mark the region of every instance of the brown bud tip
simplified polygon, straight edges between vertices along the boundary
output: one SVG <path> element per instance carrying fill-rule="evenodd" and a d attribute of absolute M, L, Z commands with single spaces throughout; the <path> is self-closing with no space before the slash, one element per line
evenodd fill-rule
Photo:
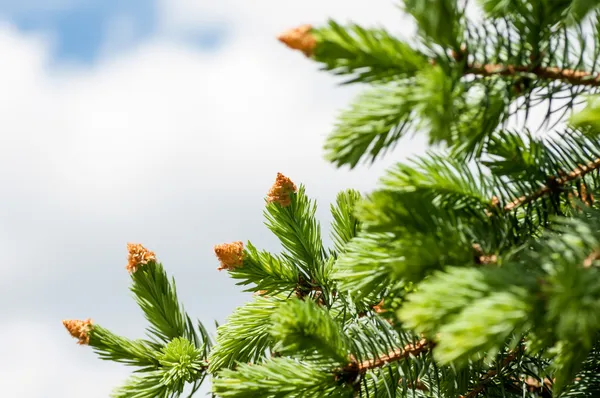
<path fill-rule="evenodd" d="M 128 263 L 126 267 L 127 270 L 130 274 L 136 272 L 139 267 L 146 264 L 151 261 L 156 261 L 156 258 L 154 252 L 148 250 L 140 244 L 127 243 L 128 255 Z"/>
<path fill-rule="evenodd" d="M 213 248 L 216 255 L 220 262 L 220 266 L 217 270 L 231 270 L 243 266 L 244 250 L 243 242 L 237 240 L 236 242 L 217 245 Z"/>
<path fill-rule="evenodd" d="M 89 345 L 89 333 L 91 332 L 93 325 L 93 321 L 89 318 L 85 320 L 63 320 L 62 322 L 65 327 L 71 335 L 74 338 L 78 339 L 78 344 L 83 345 Z"/>
<path fill-rule="evenodd" d="M 384 309 L 384 299 L 382 299 L 378 304 L 373 306 L 372 309 L 377 313 L 383 313 L 388 311 Z"/>
<path fill-rule="evenodd" d="M 274 184 L 269 191 L 267 195 L 267 202 L 271 203 L 275 202 L 280 204 L 283 207 L 288 207 L 291 203 L 291 194 L 297 191 L 296 185 L 287 177 L 280 173 L 278 173 Z"/>
<path fill-rule="evenodd" d="M 312 32 L 312 25 L 306 24 L 295 28 L 287 30 L 278 36 L 278 40 L 290 48 L 301 51 L 308 57 L 312 56 L 317 44 L 316 38 Z"/>

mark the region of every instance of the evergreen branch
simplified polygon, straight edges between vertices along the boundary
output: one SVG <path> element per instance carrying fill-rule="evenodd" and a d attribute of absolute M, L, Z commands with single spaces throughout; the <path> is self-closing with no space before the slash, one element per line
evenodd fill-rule
<path fill-rule="evenodd" d="M 531 291 L 537 287 L 536 277 L 524 273 L 521 265 L 505 264 L 501 267 L 485 268 L 461 267 L 448 267 L 443 271 L 438 271 L 425 281 L 419 284 L 417 289 L 408 296 L 407 300 L 397 314 L 403 326 L 427 336 L 435 335 L 438 341 L 434 356 L 441 364 L 467 365 L 469 360 L 477 359 L 480 352 L 486 352 L 491 356 L 499 351 L 511 335 L 520 335 L 530 327 L 529 316 L 535 307 L 531 302 Z"/>
<path fill-rule="evenodd" d="M 567 183 L 582 177 L 591 172 L 600 168 L 600 158 L 598 158 L 585 165 L 581 165 L 562 177 L 556 178 L 551 178 L 552 183 L 544 185 L 533 193 L 527 196 L 522 196 L 514 200 L 503 207 L 503 210 L 507 212 L 514 210 L 516 208 L 534 201 L 545 195 L 557 190 L 559 188 Z"/>
<path fill-rule="evenodd" d="M 532 74 L 542 79 L 564 81 L 577 86 L 600 86 L 600 74 L 593 74 L 586 71 L 571 69 L 563 69 L 555 67 L 549 67 L 525 65 L 512 65 L 490 64 L 482 64 L 475 63 L 466 65 L 465 74 L 479 75 L 485 77 L 496 76 L 516 76 L 521 73 L 528 74 Z"/>
<path fill-rule="evenodd" d="M 218 327 L 217 331 L 216 344 L 209 356 L 209 372 L 214 373 L 223 368 L 233 367 L 239 362 L 256 362 L 264 358 L 266 351 L 273 343 L 270 333 L 270 321 L 280 303 L 270 298 L 260 297 L 255 297 L 254 300 L 239 308 L 229 317 L 226 323 Z"/>
<path fill-rule="evenodd" d="M 502 362 L 500 366 L 494 369 L 490 369 L 486 374 L 482 376 L 477 386 L 470 391 L 464 395 L 460 395 L 459 398 L 473 398 L 477 397 L 480 393 L 484 391 L 488 384 L 492 381 L 495 376 L 510 365 L 514 360 L 518 358 L 520 353 L 522 353 L 524 349 L 524 345 L 522 343 L 518 348 L 509 352 Z"/>
<path fill-rule="evenodd" d="M 413 76 L 427 61 L 426 56 L 413 49 L 406 43 L 397 39 L 383 29 L 366 29 L 354 24 L 344 27 L 334 21 L 330 20 L 326 26 L 316 28 L 309 25 L 304 25 L 285 31 L 277 39 L 292 49 L 300 50 L 307 56 L 322 64 L 322 68 L 336 75 L 351 75 L 351 79 L 345 82 L 347 84 L 359 82 L 366 83 L 375 83 L 388 82 L 400 78 Z"/>
<path fill-rule="evenodd" d="M 303 353 L 310 355 L 316 354 L 321 357 L 331 359 L 340 363 L 344 362 L 348 355 L 348 343 L 340 326 L 332 317 L 329 312 L 312 300 L 302 301 L 294 298 L 282 304 L 272 317 L 272 325 L 271 334 L 277 342 L 275 350 L 284 354 L 294 353 L 292 354 Z"/>
<path fill-rule="evenodd" d="M 295 290 L 299 277 L 298 269 L 286 258 L 282 256 L 273 255 L 265 251 L 258 251 L 249 241 L 243 253 L 241 266 L 235 266 L 229 267 L 229 273 L 232 278 L 241 280 L 236 284 L 243 286 L 251 284 L 255 285 L 245 290 L 248 291 L 266 291 L 273 296 L 282 292 Z M 227 244 L 216 246 L 225 249 Z M 233 244 L 229 244 L 233 249 Z"/>
<path fill-rule="evenodd" d="M 198 339 L 189 317 L 178 300 L 175 281 L 169 278 L 161 263 L 157 261 L 154 253 L 148 250 L 139 244 L 128 244 L 128 263 L 127 268 L 131 274 L 132 283 L 130 290 L 134 293 L 136 301 L 151 325 L 148 330 L 154 337 L 166 344 L 177 337 L 185 337 L 196 343 Z"/>
<path fill-rule="evenodd" d="M 305 187 L 301 185 L 296 193 L 296 187 L 290 179 L 278 173 L 277 179 L 267 198 L 267 205 L 264 212 L 267 227 L 278 237 L 286 251 L 286 255 L 304 274 L 312 276 L 326 256 L 322 245 L 320 225 L 315 217 L 316 205 L 314 201 L 309 199 L 305 192 Z"/>
<path fill-rule="evenodd" d="M 346 249 L 347 245 L 352 239 L 356 237 L 360 228 L 360 223 L 355 215 L 356 205 L 362 198 L 360 192 L 350 189 L 338 193 L 335 204 L 331 204 L 330 209 L 333 219 L 331 226 L 331 237 L 334 243 L 334 247 L 337 255 L 343 253 Z"/>
<path fill-rule="evenodd" d="M 404 79 L 397 82 L 384 85 L 378 85 L 360 94 L 349 108 L 340 113 L 333 132 L 327 138 L 324 146 L 326 159 L 338 166 L 347 165 L 353 169 L 360 161 L 373 163 L 394 147 L 403 136 L 413 127 L 418 103 L 415 94 L 418 88 L 415 79 Z"/>
<path fill-rule="evenodd" d="M 349 398 L 354 396 L 352 389 L 347 385 L 340 384 L 330 373 L 323 372 L 322 368 L 307 362 L 295 360 L 290 358 L 273 358 L 263 364 L 258 365 L 240 364 L 236 370 L 226 369 L 220 372 L 218 377 L 213 380 L 213 392 L 222 397 L 240 398 L 253 397 L 278 398 L 319 398 L 324 397 Z"/>
<path fill-rule="evenodd" d="M 433 347 L 433 343 L 425 339 L 421 339 L 415 344 L 408 344 L 403 348 L 399 348 L 387 354 L 377 358 L 369 359 L 357 364 L 360 373 L 364 373 L 375 368 L 381 367 L 393 362 L 408 358 L 411 356 L 415 356 L 428 352 Z"/>
<path fill-rule="evenodd" d="M 459 39 L 463 28 L 461 14 L 465 11 L 459 7 L 459 2 L 452 0 L 404 0 L 403 4 L 404 11 L 412 15 L 417 23 L 418 33 L 424 38 L 426 43 L 437 44 L 446 47 L 454 48 L 458 45 Z"/>
<path fill-rule="evenodd" d="M 111 394 L 111 398 L 129 398 L 133 397 L 138 398 L 166 398 L 177 397 L 180 395 L 171 393 L 168 385 L 164 384 L 162 380 L 163 376 L 162 372 L 158 371 L 154 371 L 132 376 L 125 382 L 125 384 L 113 390 Z"/>
<path fill-rule="evenodd" d="M 158 367 L 159 363 L 158 355 L 160 354 L 154 345 L 148 342 L 141 340 L 132 340 L 118 336 L 106 329 L 98 325 L 94 325 L 91 330 L 89 344 L 99 356 L 102 360 L 109 360 L 135 366 L 154 368 Z"/>
<path fill-rule="evenodd" d="M 205 359 L 203 359 L 201 350 L 195 347 L 193 343 L 184 338 L 176 338 L 161 350 L 161 354 L 159 358 L 163 373 L 162 382 L 173 390 L 182 393 L 185 387 L 186 383 L 191 383 L 197 381 L 202 381 L 205 377 L 208 364 Z"/>
<path fill-rule="evenodd" d="M 362 375 L 371 370 L 382 367 L 390 363 L 406 359 L 412 356 L 415 357 L 428 352 L 433 348 L 434 343 L 425 339 L 421 339 L 416 344 L 408 344 L 402 348 L 398 348 L 386 354 L 359 362 L 355 360 L 351 361 L 348 365 L 338 371 L 338 375 Z"/>

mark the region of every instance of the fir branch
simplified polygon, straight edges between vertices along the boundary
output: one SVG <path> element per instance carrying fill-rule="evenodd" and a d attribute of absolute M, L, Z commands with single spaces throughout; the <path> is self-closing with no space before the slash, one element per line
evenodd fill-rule
<path fill-rule="evenodd" d="M 300 185 L 296 193 L 296 187 L 288 178 L 279 173 L 276 181 L 267 198 L 267 205 L 264 211 L 267 227 L 278 237 L 286 251 L 285 256 L 295 263 L 299 270 L 307 275 L 312 275 L 324 259 L 325 253 L 322 243 L 320 225 L 315 217 L 316 209 L 316 203 L 307 197 L 304 186 Z"/>
<path fill-rule="evenodd" d="M 238 362 L 250 362 L 255 363 L 261 361 L 266 355 L 266 351 L 274 344 L 270 332 L 270 321 L 274 313 L 279 307 L 280 302 L 276 299 L 257 296 L 253 300 L 238 308 L 229 317 L 226 323 L 217 328 L 216 344 L 209 356 L 209 372 L 214 373 L 226 367 L 235 367 Z"/>
<path fill-rule="evenodd" d="M 161 371 L 157 370 L 158 371 L 148 372 L 142 374 L 134 375 L 127 379 L 123 385 L 113 390 L 111 394 L 111 398 L 129 398 L 133 397 L 140 398 L 162 398 L 179 397 L 179 394 L 172 394 L 169 390 L 169 386 L 162 382 L 163 375 Z"/>
<path fill-rule="evenodd" d="M 485 389 L 494 378 L 498 374 L 508 367 L 514 360 L 518 358 L 523 351 L 525 347 L 522 343 L 516 349 L 509 352 L 500 365 L 500 366 L 490 370 L 480 378 L 480 380 L 476 386 L 466 394 L 459 397 L 460 398 L 473 398 L 477 397 L 480 393 L 484 391 Z"/>
<path fill-rule="evenodd" d="M 347 75 L 352 76 L 345 84 L 360 82 L 365 83 L 377 83 L 393 81 L 398 78 L 411 77 L 427 63 L 426 56 L 417 51 L 406 43 L 394 37 L 384 29 L 366 29 L 354 24 L 344 27 L 331 20 L 326 25 L 318 28 L 306 24 L 286 31 L 278 36 L 278 40 L 290 48 L 298 50 L 322 64 L 323 69 L 340 76 Z"/>
<path fill-rule="evenodd" d="M 156 345 L 144 340 L 132 340 L 116 335 L 108 330 L 98 325 L 94 325 L 90 333 L 90 339 L 89 344 L 102 360 L 109 360 L 126 364 L 150 368 L 157 368 L 159 364 L 158 354 Z"/>
<path fill-rule="evenodd" d="M 516 76 L 520 74 L 532 74 L 541 79 L 564 81 L 577 86 L 600 86 L 600 74 L 593 74 L 586 71 L 571 69 L 563 69 L 555 67 L 549 67 L 526 65 L 515 65 L 485 64 L 474 63 L 466 65 L 465 74 L 479 75 L 485 77 L 496 76 Z"/>
<path fill-rule="evenodd" d="M 331 231 L 330 235 L 333 241 L 336 254 L 337 255 L 346 251 L 347 245 L 352 239 L 356 237 L 360 228 L 360 223 L 355 214 L 357 203 L 362 200 L 361 192 L 351 189 L 339 192 L 336 198 L 336 203 L 330 205 L 330 209 L 333 219 L 331 226 Z"/>
<path fill-rule="evenodd" d="M 585 165 L 581 165 L 562 177 L 556 178 L 549 178 L 553 183 L 544 185 L 532 194 L 526 196 L 522 196 L 514 200 L 503 207 L 503 210 L 507 212 L 511 211 L 523 205 L 527 204 L 536 200 L 543 196 L 552 192 L 572 181 L 582 177 L 591 172 L 600 168 L 600 158 L 598 158 Z"/>
<path fill-rule="evenodd" d="M 276 295 L 283 292 L 288 292 L 296 289 L 299 277 L 298 269 L 286 257 L 274 255 L 266 251 L 260 251 L 248 241 L 247 247 L 243 249 L 243 253 L 241 265 L 229 268 L 229 275 L 234 279 L 241 280 L 236 284 L 242 286 L 253 285 L 245 290 L 255 292 L 265 291 L 272 295 Z"/>
<path fill-rule="evenodd" d="M 432 342 L 425 339 L 421 339 L 416 344 L 409 344 L 402 348 L 399 348 L 385 355 L 379 356 L 381 357 L 366 360 L 354 365 L 352 364 L 348 366 L 357 366 L 359 373 L 364 373 L 375 368 L 381 367 L 393 362 L 408 358 L 411 356 L 418 356 L 429 351 L 434 345 Z"/>
<path fill-rule="evenodd" d="M 433 348 L 434 343 L 425 339 L 421 339 L 416 344 L 408 344 L 402 348 L 398 348 L 386 354 L 359 362 L 354 359 L 343 368 L 338 370 L 336 373 L 338 377 L 346 379 L 352 379 L 358 376 L 363 375 L 370 370 L 371 370 L 385 366 L 393 362 L 399 361 L 413 356 L 415 357 L 428 352 Z"/>
<path fill-rule="evenodd" d="M 214 379 L 212 389 L 214 393 L 221 397 L 242 398 L 250 397 L 281 398 L 319 398 L 324 397 L 349 398 L 353 396 L 353 390 L 347 385 L 342 385 L 329 374 L 311 363 L 283 357 L 284 358 L 273 358 L 261 365 L 240 364 L 236 370 L 224 369 L 219 373 L 219 377 Z"/>
<path fill-rule="evenodd" d="M 272 325 L 271 334 L 276 341 L 275 351 L 285 354 L 291 354 L 303 353 L 333 360 L 340 364 L 344 363 L 348 355 L 348 342 L 339 324 L 334 319 L 329 312 L 312 300 L 301 301 L 295 298 L 282 304 L 272 317 Z"/>
<path fill-rule="evenodd" d="M 174 278 L 169 278 L 162 264 L 156 260 L 155 254 L 139 244 L 129 244 L 128 245 L 128 263 L 127 268 L 133 281 L 129 289 L 134 293 L 136 301 L 144 313 L 145 317 L 152 324 L 147 329 L 154 339 L 166 343 L 177 337 L 185 337 L 199 345 L 198 337 L 192 326 L 191 320 L 178 300 L 176 286 Z"/>

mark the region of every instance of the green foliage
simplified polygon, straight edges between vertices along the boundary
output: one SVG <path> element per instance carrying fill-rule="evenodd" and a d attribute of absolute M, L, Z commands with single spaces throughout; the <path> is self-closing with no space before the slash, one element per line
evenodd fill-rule
<path fill-rule="evenodd" d="M 491 16 L 497 18 L 507 16 L 511 16 L 525 19 L 522 25 L 537 26 L 551 26 L 561 21 L 571 24 L 576 24 L 581 22 L 591 11 L 599 6 L 598 2 L 593 0 L 544 0 L 538 1 L 516 0 L 480 0 L 484 10 Z"/>
<path fill-rule="evenodd" d="M 443 272 L 439 271 L 429 279 L 420 284 L 417 291 L 408 296 L 407 302 L 400 310 L 398 316 L 405 326 L 432 337 L 439 333 L 436 339 L 440 341 L 434 352 L 437 360 L 444 363 L 466 364 L 465 359 L 477 359 L 483 351 L 493 358 L 510 336 L 514 333 L 524 333 L 528 324 L 528 317 L 532 310 L 533 301 L 526 287 L 531 287 L 531 281 L 526 284 L 528 278 L 519 277 L 520 269 L 500 268 L 481 269 L 452 267 Z"/>
<path fill-rule="evenodd" d="M 315 217 L 316 203 L 307 197 L 304 186 L 300 186 L 297 193 L 291 195 L 291 204 L 284 207 L 275 202 L 267 204 L 265 211 L 266 225 L 277 237 L 286 251 L 283 255 L 297 265 L 304 274 L 308 276 L 312 275 L 324 261 L 325 253 L 322 243 L 320 226 Z"/>
<path fill-rule="evenodd" d="M 448 76 L 441 66 L 436 65 L 421 72 L 414 82 L 415 90 L 411 93 L 415 104 L 415 108 L 416 116 L 420 122 L 419 129 L 428 132 L 430 143 L 450 141 L 451 132 L 451 128 L 456 118 L 456 99 L 461 98 L 465 88 L 454 79 L 453 76 Z"/>
<path fill-rule="evenodd" d="M 482 210 L 488 207 L 492 193 L 483 173 L 458 160 L 448 159 L 432 153 L 427 157 L 418 158 L 408 164 L 398 164 L 391 168 L 381 179 L 381 189 L 377 192 L 393 195 L 395 200 L 401 201 L 405 198 L 418 197 L 422 200 L 432 201 L 435 207 L 449 210 L 458 215 L 466 215 L 476 213 L 478 208 Z M 431 228 L 426 224 L 415 223 L 414 225 L 407 225 L 406 228 L 421 230 L 426 230 Z M 406 207 L 406 211 L 410 210 Z"/>
<path fill-rule="evenodd" d="M 159 364 L 158 351 L 159 346 L 154 343 L 141 340 L 132 340 L 122 337 L 116 335 L 99 325 L 95 325 L 91 333 L 90 340 L 90 344 L 101 359 L 114 361 L 130 365 L 150 368 L 155 367 Z"/>
<path fill-rule="evenodd" d="M 390 81 L 365 81 L 373 84 L 349 109 L 341 113 L 335 128 L 328 138 L 325 146 L 326 158 L 338 166 L 347 165 L 353 168 L 362 160 L 372 162 L 396 146 L 399 140 L 415 133 L 427 134 L 431 145 L 446 144 L 452 149 L 452 155 L 468 159 L 483 157 L 486 141 L 511 118 L 524 113 L 523 121 L 527 120 L 532 108 L 544 103 L 548 106 L 540 128 L 560 119 L 577 104 L 580 94 L 594 94 L 598 88 L 582 79 L 581 83 L 572 85 L 560 78 L 549 78 L 535 69 L 541 66 L 554 70 L 598 70 L 600 57 L 600 35 L 589 36 L 586 31 L 599 31 L 600 25 L 595 10 L 597 3 L 584 1 L 482 1 L 489 18 L 480 23 L 467 19 L 453 1 L 405 1 L 405 9 L 415 17 L 422 36 L 415 44 L 414 48 L 427 47 L 423 54 L 430 58 L 404 74 L 400 74 Z M 497 72 L 489 74 L 477 70 L 477 65 L 498 65 Z M 324 43 L 319 43 L 316 50 L 331 54 Z M 371 64 L 354 57 L 366 69 Z M 365 29 L 362 34 L 368 37 L 371 32 Z M 503 67 L 520 67 L 514 71 Z M 587 81 L 595 79 L 592 73 Z M 378 43 L 374 35 L 371 42 Z M 593 17 L 582 19 L 591 13 Z"/>
<path fill-rule="evenodd" d="M 263 291 L 267 291 L 275 295 L 285 291 L 290 292 L 297 286 L 299 278 L 299 271 L 288 257 L 278 256 L 265 251 L 258 251 L 252 244 L 248 242 L 245 252 L 243 267 L 236 268 L 230 271 L 230 275 L 235 279 L 242 279 L 237 285 L 254 285 L 246 290 L 256 292 Z"/>
<path fill-rule="evenodd" d="M 138 398 L 157 398 L 177 397 L 181 396 L 187 383 L 194 383 L 193 391 L 197 391 L 206 374 L 202 351 L 195 347 L 193 343 L 183 338 L 176 338 L 167 345 L 161 348 L 160 352 L 156 352 L 152 355 L 156 358 L 157 365 L 152 368 L 141 369 L 137 375 L 131 377 L 120 387 L 114 390 L 112 397 L 117 398 L 133 397 Z M 102 329 L 102 333 L 106 333 L 106 329 Z"/>
<path fill-rule="evenodd" d="M 598 350 L 596 346 L 589 355 L 584 360 L 577 378 L 571 385 L 569 385 L 565 392 L 560 395 L 561 398 L 566 398 L 587 396 L 591 397 L 600 395 L 600 375 L 598 372 L 598 366 L 600 365 L 598 362 Z"/>
<path fill-rule="evenodd" d="M 425 41 L 430 41 L 441 46 L 452 48 L 458 48 L 460 43 L 461 29 L 461 11 L 458 6 L 457 1 L 451 0 L 404 0 L 404 10 L 413 16 L 416 20 L 419 31 L 424 37 Z"/>
<path fill-rule="evenodd" d="M 176 338 L 170 342 L 167 346 L 162 349 L 161 354 L 158 359 L 163 368 L 163 374 L 162 383 L 170 387 L 170 390 L 182 393 L 186 383 L 191 383 L 201 378 L 203 374 L 204 363 L 202 357 L 203 353 L 199 350 L 189 341 L 183 338 Z"/>
<path fill-rule="evenodd" d="M 151 261 L 146 265 L 142 267 L 132 274 L 132 282 L 131 290 L 134 294 L 137 303 L 143 311 L 146 318 L 151 325 L 148 329 L 149 333 L 160 341 L 167 343 L 176 337 L 185 337 L 199 345 L 198 338 L 194 330 L 191 320 L 179 303 L 176 291 L 175 281 L 169 279 L 161 263 Z"/>
<path fill-rule="evenodd" d="M 329 374 L 318 367 L 312 366 L 308 363 L 288 358 L 274 358 L 259 366 L 242 364 L 235 370 L 226 370 L 220 373 L 220 377 L 213 380 L 213 392 L 222 397 L 233 397 L 298 398 L 319 398 L 324 396 L 331 397 L 349 398 L 353 396 L 353 390 L 340 384 L 334 379 L 333 374 Z"/>
<path fill-rule="evenodd" d="M 355 215 L 355 209 L 357 204 L 363 198 L 358 191 L 350 189 L 339 193 L 336 198 L 336 203 L 330 206 L 331 213 L 333 217 L 333 221 L 331 227 L 331 237 L 334 243 L 335 252 L 339 254 L 344 252 L 348 243 L 357 236 L 360 227 L 360 223 Z"/>
<path fill-rule="evenodd" d="M 455 72 L 446 70 L 441 66 L 426 66 L 412 78 L 399 80 L 385 85 L 377 85 L 361 94 L 349 108 L 340 114 L 334 130 L 328 137 L 325 144 L 326 158 L 338 166 L 347 165 L 353 169 L 360 161 L 373 162 L 395 147 L 398 141 L 410 133 L 420 132 L 427 135 L 431 144 L 446 144 L 454 148 L 454 156 L 470 157 L 473 151 L 480 155 L 484 145 L 499 124 L 506 118 L 508 102 L 503 95 L 505 88 L 502 82 L 496 81 L 487 85 L 476 82 L 461 82 Z"/>
<path fill-rule="evenodd" d="M 600 247 L 600 233 L 599 212 L 588 210 L 582 216 L 559 220 L 551 233 L 538 243 L 538 249 L 536 253 L 542 266 L 549 273 L 543 291 L 547 298 L 547 314 L 548 322 L 552 323 L 557 336 L 560 340 L 569 341 L 578 341 L 587 351 L 592 348 L 600 331 L 600 319 L 597 315 L 600 304 L 600 282 L 596 259 L 590 258 Z M 574 293 L 579 300 L 573 300 Z"/>
<path fill-rule="evenodd" d="M 394 281 L 394 269 L 404 263 L 402 250 L 403 246 L 395 241 L 393 235 L 385 234 L 371 234 L 361 233 L 349 243 L 346 252 L 339 257 L 336 263 L 333 276 L 337 281 L 339 290 L 351 293 L 356 301 L 370 296 L 370 301 L 375 302 L 389 287 Z"/>
<path fill-rule="evenodd" d="M 205 360 L 212 346 L 207 331 L 199 321 L 197 332 L 190 318 L 179 305 L 174 281 L 169 279 L 162 265 L 155 261 L 150 261 L 131 274 L 132 284 L 131 289 L 137 301 L 151 325 L 148 329 L 153 340 L 131 340 L 117 335 L 99 325 L 94 325 L 90 331 L 89 343 L 100 358 L 139 367 L 136 371 L 137 375 L 130 378 L 120 387 L 113 392 L 113 397 L 180 397 L 187 383 L 191 384 L 194 391 L 198 389 L 206 374 Z"/>
<path fill-rule="evenodd" d="M 271 334 L 277 343 L 274 350 L 283 354 L 291 354 L 302 353 L 309 356 L 316 354 L 324 358 L 330 358 L 344 366 L 348 360 L 348 344 L 340 326 L 329 314 L 324 308 L 318 306 L 315 302 L 310 300 L 304 301 L 293 299 L 281 305 L 273 316 Z"/>
<path fill-rule="evenodd" d="M 450 122 L 452 129 L 449 139 L 440 136 L 440 141 L 445 141 L 452 146 L 451 157 L 468 160 L 473 157 L 480 158 L 489 139 L 493 138 L 493 134 L 498 126 L 505 122 L 509 113 L 508 109 L 510 102 L 506 97 L 506 87 L 504 82 L 491 82 L 487 84 L 472 84 L 467 86 L 462 104 L 458 104 L 458 108 Z"/>
<path fill-rule="evenodd" d="M 125 384 L 114 390 L 110 397 L 114 398 L 167 398 L 172 395 L 168 386 L 162 383 L 163 376 L 161 372 L 157 371 L 142 374 L 141 376 L 133 376 L 128 379 Z"/>
<path fill-rule="evenodd" d="M 572 115 L 570 122 L 576 128 L 587 128 L 586 133 L 593 134 L 596 138 L 600 132 L 600 96 L 593 96 L 588 99 L 586 107 L 578 112 Z"/>
<path fill-rule="evenodd" d="M 402 138 L 413 123 L 414 109 L 417 100 L 411 95 L 415 90 L 413 86 L 414 82 L 407 79 L 396 83 L 375 87 L 361 94 L 350 107 L 339 115 L 335 130 L 329 135 L 325 144 L 326 158 L 338 166 L 347 165 L 353 168 L 363 159 L 373 162 L 385 153 L 387 149 L 392 149 L 397 141 Z"/>
<path fill-rule="evenodd" d="M 264 358 L 267 350 L 274 344 L 270 332 L 270 320 L 280 304 L 277 300 L 258 296 L 244 306 L 237 308 L 233 314 L 228 318 L 226 323 L 217 328 L 216 344 L 209 357 L 209 372 L 213 373 L 225 367 L 233 367 L 239 362 L 258 362 Z"/>
<path fill-rule="evenodd" d="M 319 43 L 313 56 L 315 60 L 323 65 L 323 69 L 337 75 L 349 75 L 353 77 L 345 83 L 367 82 L 371 83 L 392 81 L 401 78 L 412 76 L 427 63 L 427 58 L 404 42 L 397 39 L 382 29 L 366 29 L 356 25 L 351 25 L 344 27 L 335 22 L 330 20 L 327 25 L 313 30 L 316 39 Z"/>
<path fill-rule="evenodd" d="M 474 263 L 475 254 L 472 247 L 474 241 L 492 253 L 500 249 L 505 242 L 497 232 L 506 226 L 487 216 L 486 212 L 490 207 L 491 189 L 482 174 L 457 161 L 453 161 L 431 154 L 429 158 L 422 158 L 408 164 L 399 164 L 389 170 L 381 180 L 380 188 L 358 205 L 357 214 L 362 221 L 364 232 L 349 243 L 347 251 L 336 262 L 335 277 L 341 290 L 350 290 L 357 300 L 371 294 L 379 296 L 395 282 L 418 282 L 430 272 L 445 265 L 458 264 L 470 265 Z"/>

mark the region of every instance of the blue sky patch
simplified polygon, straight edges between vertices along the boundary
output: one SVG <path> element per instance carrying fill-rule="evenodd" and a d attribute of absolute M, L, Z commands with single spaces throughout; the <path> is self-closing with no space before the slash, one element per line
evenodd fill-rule
<path fill-rule="evenodd" d="M 58 61 L 63 60 L 87 63 L 93 63 L 101 53 L 114 47 L 126 48 L 142 41 L 153 34 L 156 29 L 157 12 L 155 2 L 151 0 L 0 0 L 0 19 L 6 19 L 24 32 L 41 32 L 49 34 L 54 41 L 53 56 Z M 224 27 L 218 26 L 201 27 L 179 38 L 200 49 L 208 50 L 217 48 L 221 43 L 226 33 Z"/>

